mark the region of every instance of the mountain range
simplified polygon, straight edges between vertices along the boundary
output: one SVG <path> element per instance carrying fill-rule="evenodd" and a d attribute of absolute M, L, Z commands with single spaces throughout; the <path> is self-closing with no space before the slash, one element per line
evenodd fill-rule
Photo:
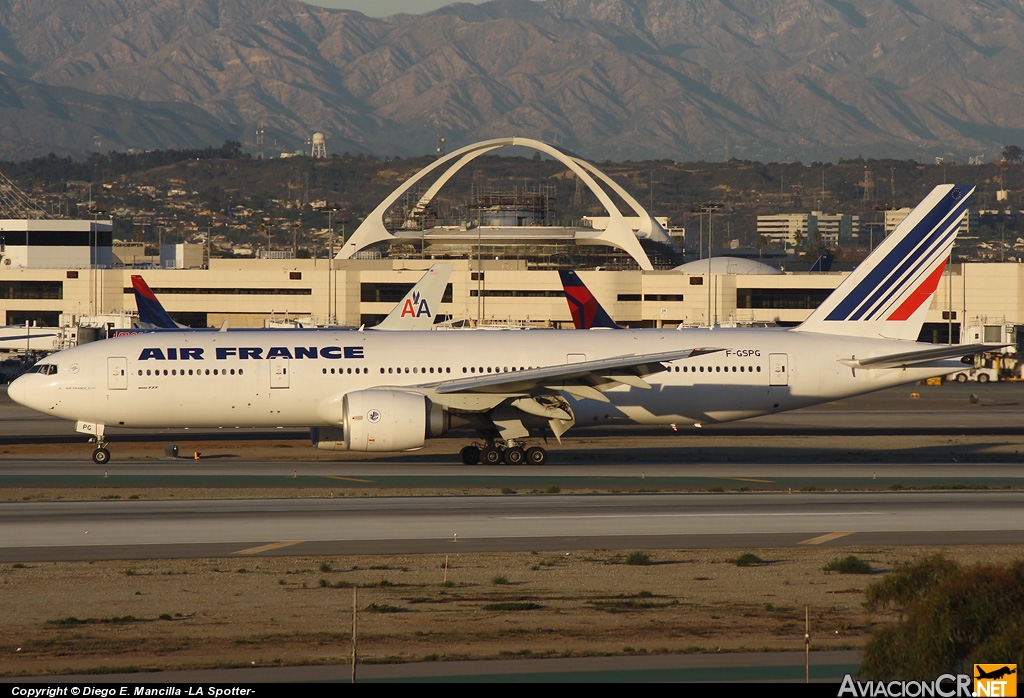
<path fill-rule="evenodd" d="M 663 158 L 831 161 L 844 157 L 996 159 L 1003 145 L 1024 142 L 1024 5 L 1018 0 L 629 0 L 495 0 L 479 5 L 456 3 L 427 14 L 371 18 L 357 12 L 322 8 L 291 0 L 0 0 L 0 158 L 12 160 L 51 152 L 83 156 L 92 151 L 198 147 L 236 139 L 253 151 L 257 128 L 263 127 L 266 154 L 301 149 L 316 130 L 327 135 L 328 151 L 408 156 L 432 152 L 443 134 L 450 148 L 487 138 L 517 135 L 553 142 L 594 160 Z"/>

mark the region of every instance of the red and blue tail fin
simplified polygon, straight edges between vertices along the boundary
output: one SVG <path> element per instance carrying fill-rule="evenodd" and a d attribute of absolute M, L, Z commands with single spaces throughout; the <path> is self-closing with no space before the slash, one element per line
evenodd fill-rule
<path fill-rule="evenodd" d="M 571 270 L 560 270 L 559 273 L 567 301 L 576 329 L 589 329 L 598 328 L 621 329 L 610 317 L 575 272 Z"/>
<path fill-rule="evenodd" d="M 942 185 L 935 188 L 907 217 L 796 330 L 850 336 L 914 340 L 918 338 L 932 297 L 938 285 L 975 187 L 968 185 Z"/>
<path fill-rule="evenodd" d="M 132 275 L 131 279 L 141 324 L 161 329 L 178 329 L 183 327 L 172 319 L 160 303 L 153 292 L 140 275 Z"/>

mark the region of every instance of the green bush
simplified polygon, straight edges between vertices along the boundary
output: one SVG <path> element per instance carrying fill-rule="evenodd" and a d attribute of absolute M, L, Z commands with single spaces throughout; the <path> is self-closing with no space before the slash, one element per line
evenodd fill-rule
<path fill-rule="evenodd" d="M 823 568 L 824 571 L 837 572 L 841 574 L 871 574 L 875 571 L 868 562 L 850 554 L 848 557 L 834 559 L 828 562 Z"/>
<path fill-rule="evenodd" d="M 749 553 L 745 553 L 737 557 L 728 561 L 733 564 L 742 567 L 752 566 L 762 564 L 764 561 L 756 555 Z"/>
<path fill-rule="evenodd" d="M 626 557 L 625 564 L 630 565 L 644 566 L 652 564 L 651 563 L 650 555 L 643 551 L 633 551 Z"/>
<path fill-rule="evenodd" d="M 897 678 L 909 680 L 929 680 L 949 671 L 970 672 L 973 663 L 1024 663 L 1024 561 L 1019 560 L 1007 565 L 976 565 L 966 569 L 939 554 L 917 562 L 897 565 L 893 572 L 866 590 L 868 609 L 892 608 L 899 612 L 899 619 L 875 632 L 866 647 L 860 673 L 862 677 L 875 680 Z"/>

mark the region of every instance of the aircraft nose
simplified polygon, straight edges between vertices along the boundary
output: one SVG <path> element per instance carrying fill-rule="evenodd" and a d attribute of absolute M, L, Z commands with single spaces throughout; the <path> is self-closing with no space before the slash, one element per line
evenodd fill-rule
<path fill-rule="evenodd" d="M 27 376 L 21 376 L 11 383 L 8 387 L 8 396 L 15 402 L 21 405 L 26 405 L 27 391 Z"/>

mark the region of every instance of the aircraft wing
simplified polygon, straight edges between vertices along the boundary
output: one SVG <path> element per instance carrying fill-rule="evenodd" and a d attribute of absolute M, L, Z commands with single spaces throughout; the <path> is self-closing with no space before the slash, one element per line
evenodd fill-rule
<path fill-rule="evenodd" d="M 428 386 L 438 394 L 479 393 L 529 393 L 539 390 L 562 390 L 579 396 L 607 400 L 600 392 L 600 388 L 618 384 L 625 384 L 640 388 L 651 388 L 642 377 L 665 370 L 664 362 L 679 360 L 725 350 L 718 348 L 695 348 L 658 353 L 626 355 L 604 359 L 537 368 L 520 371 L 509 371 L 441 382 Z"/>
<path fill-rule="evenodd" d="M 853 358 L 840 360 L 842 364 L 855 368 L 864 369 L 884 369 L 909 367 L 945 359 L 960 358 L 982 352 L 995 350 L 1010 345 L 1000 344 L 961 344 L 959 345 L 943 345 L 933 348 L 860 359 Z"/>

